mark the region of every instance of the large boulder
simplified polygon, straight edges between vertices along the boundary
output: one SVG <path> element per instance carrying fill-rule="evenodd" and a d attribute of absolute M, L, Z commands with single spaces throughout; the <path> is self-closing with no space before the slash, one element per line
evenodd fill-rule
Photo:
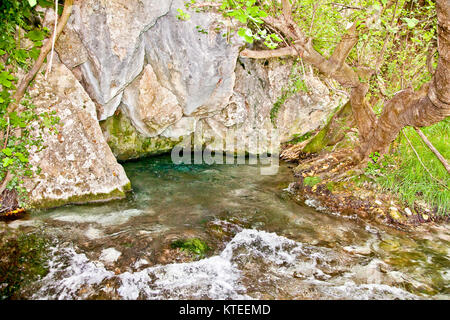
<path fill-rule="evenodd" d="M 235 152 L 263 153 L 269 151 L 272 143 L 281 143 L 319 127 L 339 102 L 319 79 L 303 67 L 301 78 L 305 91 L 292 89 L 293 61 L 282 62 L 278 59 L 261 61 L 239 58 L 239 51 L 244 44 L 238 36 L 224 37 L 228 23 L 217 13 L 189 11 L 190 18 L 187 22 L 178 19 L 178 9 L 185 9 L 183 0 L 158 1 L 154 0 L 112 0 L 108 1 L 76 0 L 74 12 L 68 24 L 65 37 L 61 38 L 57 47 L 73 54 L 62 54 L 63 61 L 78 78 L 96 105 L 96 111 L 107 141 L 116 156 L 123 160 L 170 151 L 176 143 L 200 130 L 202 145 L 217 151 L 231 150 Z M 233 135 L 237 143 L 229 148 L 222 141 Z"/>
<path fill-rule="evenodd" d="M 87 54 L 87 60 L 80 65 L 88 93 L 97 104 L 98 112 L 100 120 L 105 119 L 113 114 L 121 102 L 123 91 L 127 85 L 133 81 L 142 71 L 144 63 L 144 44 L 140 35 L 154 25 L 159 18 L 168 13 L 172 1 L 136 0 L 112 0 L 108 1 L 88 0 L 76 0 L 74 4 L 73 11 L 67 28 L 76 32 Z"/>
<path fill-rule="evenodd" d="M 44 149 L 38 152 L 34 147 L 31 151 L 31 165 L 41 170 L 33 178 L 25 181 L 25 186 L 29 192 L 28 205 L 33 208 L 49 208 L 71 203 L 80 203 L 105 201 L 124 197 L 126 191 L 130 190 L 130 183 L 121 165 L 117 161 L 106 142 L 98 122 L 94 103 L 74 76 L 67 67 L 58 61 L 54 61 L 52 71 L 46 80 L 40 71 L 29 90 L 31 101 L 36 107 L 38 113 L 55 111 L 60 120 L 55 130 L 44 129 L 42 133 Z"/>

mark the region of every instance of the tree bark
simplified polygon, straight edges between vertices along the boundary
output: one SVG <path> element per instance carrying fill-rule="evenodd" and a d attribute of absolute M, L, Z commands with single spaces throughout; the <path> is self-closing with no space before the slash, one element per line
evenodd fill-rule
<path fill-rule="evenodd" d="M 288 47 L 272 50 L 255 51 L 246 49 L 241 52 L 241 56 L 258 59 L 291 55 L 295 56 L 300 53 L 303 59 L 314 66 L 325 75 L 335 79 L 343 86 L 351 89 L 350 100 L 357 127 L 359 131 L 360 145 L 357 150 L 356 159 L 361 160 L 367 158 L 370 153 L 376 151 L 383 153 L 387 152 L 389 145 L 398 135 L 401 129 L 406 126 L 422 127 L 431 125 L 444 119 L 450 115 L 450 0 L 436 0 L 436 7 L 438 22 L 438 48 L 439 56 L 438 65 L 431 81 L 416 92 L 411 89 L 402 90 L 386 103 L 381 115 L 378 119 L 365 99 L 369 88 L 367 81 L 377 71 L 359 67 L 355 70 L 345 63 L 347 56 L 358 40 L 357 31 L 354 24 L 336 47 L 331 57 L 327 59 L 313 48 L 311 39 L 307 38 L 292 18 L 289 0 L 282 0 L 283 9 L 281 17 L 269 17 L 264 19 L 265 23 L 278 30 L 286 36 L 292 39 L 292 45 Z"/>
<path fill-rule="evenodd" d="M 360 159 L 367 157 L 372 152 L 377 151 L 381 153 L 385 153 L 389 145 L 397 136 L 402 128 L 406 126 L 421 127 L 429 126 L 438 122 L 450 116 L 450 1 L 446 0 L 437 0 L 436 5 L 438 21 L 438 50 L 439 54 L 438 65 L 431 81 L 423 86 L 419 91 L 415 92 L 410 88 L 399 92 L 389 101 L 386 104 L 379 118 L 371 124 L 371 132 L 361 144 L 359 151 L 359 155 Z"/>

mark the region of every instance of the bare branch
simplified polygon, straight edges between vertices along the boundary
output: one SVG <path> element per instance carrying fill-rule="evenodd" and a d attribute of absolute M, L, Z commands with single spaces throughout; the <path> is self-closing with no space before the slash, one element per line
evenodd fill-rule
<path fill-rule="evenodd" d="M 433 152 L 443 165 L 449 174 L 450 174 L 450 166 L 446 160 L 440 153 L 432 144 L 419 128 L 415 127 L 414 128 L 415 130 L 424 142 L 432 152 Z"/>
<path fill-rule="evenodd" d="M 419 155 L 406 135 L 402 130 L 401 132 L 406 139 L 409 145 L 415 154 L 417 158 L 422 166 L 427 172 L 433 180 L 434 180 L 443 186 L 448 189 L 448 187 L 441 181 L 433 176 L 426 166 L 424 164 L 421 159 Z"/>
<path fill-rule="evenodd" d="M 16 92 L 13 97 L 15 102 L 9 105 L 7 109 L 7 113 L 9 114 L 18 108 L 23 97 L 30 83 L 34 78 L 38 71 L 40 70 L 47 55 L 51 49 L 52 45 L 52 41 L 48 40 L 42 48 L 39 56 L 32 68 L 22 80 L 19 85 Z M 54 31 L 57 35 L 53 37 L 56 39 L 58 38 L 65 26 L 72 12 L 73 0 L 66 0 L 60 23 Z M 9 182 L 12 180 L 13 176 L 8 169 L 7 173 L 0 186 L 0 194 L 2 194 Z M 16 129 L 13 135 L 17 138 L 21 136 L 22 130 L 20 129 Z"/>
<path fill-rule="evenodd" d="M 263 59 L 279 57 L 288 56 L 296 56 L 297 52 L 295 48 L 293 47 L 285 47 L 281 48 L 272 50 L 254 50 L 244 49 L 240 54 L 241 58 L 242 57 L 257 59 Z"/>
<path fill-rule="evenodd" d="M 47 41 L 42 48 L 39 56 L 32 68 L 22 80 L 19 85 L 13 97 L 14 98 L 14 102 L 10 104 L 7 111 L 9 113 L 15 110 L 19 106 L 20 102 L 23 97 L 28 86 L 35 76 L 40 69 L 44 61 L 51 49 L 52 45 L 52 41 L 48 40 Z M 72 11 L 73 0 L 66 0 L 65 3 L 63 12 L 60 23 L 57 28 L 54 32 L 56 32 L 56 39 L 58 38 L 66 24 L 69 18 Z"/>
<path fill-rule="evenodd" d="M 340 69 L 345 62 L 350 52 L 357 43 L 358 41 L 358 34 L 356 28 L 356 23 L 353 23 L 341 40 L 335 48 L 332 55 L 329 59 L 335 66 L 336 70 Z"/>
<path fill-rule="evenodd" d="M 47 66 L 47 69 L 45 75 L 45 79 L 47 79 L 48 74 L 51 72 L 53 60 L 54 52 L 54 48 L 56 40 L 56 37 L 57 33 L 56 33 L 58 22 L 58 0 L 55 0 L 55 19 L 53 35 L 52 40 L 51 52 L 50 56 L 50 60 Z"/>

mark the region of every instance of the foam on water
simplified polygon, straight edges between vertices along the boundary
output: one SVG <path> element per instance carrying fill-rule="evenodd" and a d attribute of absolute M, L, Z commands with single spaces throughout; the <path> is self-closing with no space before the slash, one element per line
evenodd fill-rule
<path fill-rule="evenodd" d="M 139 216 L 143 213 L 141 210 L 135 209 L 129 209 L 127 210 L 110 212 L 106 213 L 91 214 L 83 213 L 85 214 L 75 213 L 59 213 L 52 216 L 52 219 L 65 222 L 88 223 L 97 223 L 103 226 L 107 226 L 118 225 L 126 223 L 131 217 Z"/>
<path fill-rule="evenodd" d="M 272 233 L 250 229 L 244 229 L 235 235 L 220 254 L 194 262 L 152 266 L 135 272 L 128 271 L 117 275 L 113 272 L 106 269 L 102 262 L 90 261 L 83 253 L 78 253 L 72 248 L 53 248 L 53 258 L 50 262 L 50 273 L 41 282 L 39 290 L 33 295 L 33 299 L 84 299 L 101 291 L 107 293 L 115 290 L 115 294 L 110 298 L 119 299 L 251 299 L 256 296 L 248 291 L 248 282 L 258 286 L 258 280 L 274 279 L 275 287 L 282 283 L 292 284 L 292 290 L 300 289 L 306 285 L 313 287 L 322 298 L 343 299 L 410 299 L 417 297 L 399 288 L 379 283 L 354 283 L 349 270 L 344 274 L 333 276 L 326 274 L 327 269 L 339 254 L 330 249 L 303 244 Z M 258 265 L 265 265 L 267 273 L 263 275 L 256 269 L 248 269 L 247 264 L 251 261 L 258 261 Z M 115 289 L 107 289 L 104 280 L 111 280 L 117 285 Z M 292 277 L 294 269 L 305 275 L 302 280 Z M 262 287 L 260 292 L 265 292 Z"/>
<path fill-rule="evenodd" d="M 93 262 L 88 259 L 85 254 L 79 254 L 72 247 L 62 248 L 57 246 L 51 248 L 52 259 L 49 262 L 49 273 L 40 281 L 42 285 L 32 298 L 41 300 L 46 299 L 58 300 L 73 299 L 83 299 L 88 298 L 89 294 L 93 294 L 92 285 L 98 285 L 104 280 L 114 276 L 114 272 L 106 270 L 103 264 L 99 262 Z M 83 294 L 80 292 L 82 287 L 87 287 L 88 290 Z"/>
<path fill-rule="evenodd" d="M 124 299 L 135 299 L 139 298 L 150 299 L 179 299 L 188 298 L 235 299 L 244 299 L 249 298 L 244 294 L 245 288 L 239 284 L 240 274 L 239 270 L 229 261 L 220 256 L 213 256 L 213 257 L 190 263 L 171 264 L 162 266 L 151 267 L 135 273 L 126 272 L 119 276 L 122 284 L 118 290 L 119 295 Z"/>

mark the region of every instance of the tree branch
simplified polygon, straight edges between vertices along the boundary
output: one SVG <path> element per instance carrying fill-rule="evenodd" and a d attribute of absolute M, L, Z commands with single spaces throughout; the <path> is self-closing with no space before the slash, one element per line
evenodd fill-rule
<path fill-rule="evenodd" d="M 443 186 L 448 189 L 448 187 L 441 181 L 433 176 L 426 166 L 424 164 L 421 159 L 419 155 L 406 135 L 403 131 L 402 129 L 401 131 L 403 135 L 406 139 L 409 145 L 415 154 L 417 158 L 422 166 L 427 172 L 433 180 L 434 180 Z"/>
<path fill-rule="evenodd" d="M 432 144 L 419 128 L 415 127 L 414 128 L 415 130 L 424 142 L 432 152 L 433 152 L 443 165 L 449 174 L 450 174 L 450 166 L 446 160 L 440 153 Z"/>
<path fill-rule="evenodd" d="M 51 49 L 52 45 L 52 42 L 49 38 L 42 48 L 39 56 L 32 68 L 27 74 L 21 81 L 13 97 L 15 101 L 9 105 L 7 109 L 7 114 L 11 113 L 17 109 L 31 81 L 33 80 L 37 73 L 41 68 L 46 57 Z M 61 18 L 60 24 L 58 26 L 54 31 L 55 34 L 51 35 L 56 41 L 64 28 L 72 12 L 73 0 L 66 0 L 64 6 L 63 12 Z M 1 195 L 13 177 L 12 173 L 8 169 L 7 173 L 0 186 L 0 195 Z M 19 129 L 15 131 L 14 136 L 18 138 L 20 137 L 22 131 Z"/>
<path fill-rule="evenodd" d="M 358 34 L 356 28 L 356 23 L 353 23 L 341 40 L 335 48 L 332 55 L 328 60 L 335 65 L 336 70 L 339 70 L 345 62 L 350 52 L 357 43 L 358 41 Z"/>
<path fill-rule="evenodd" d="M 19 105 L 22 99 L 29 84 L 34 78 L 37 73 L 40 69 L 52 47 L 52 42 L 49 38 L 42 48 L 39 56 L 32 68 L 27 74 L 21 81 L 13 97 L 14 101 L 8 108 L 8 113 L 14 111 Z M 66 0 L 60 23 L 54 31 L 56 34 L 55 40 L 58 38 L 65 26 L 69 18 L 72 11 L 73 0 Z"/>

